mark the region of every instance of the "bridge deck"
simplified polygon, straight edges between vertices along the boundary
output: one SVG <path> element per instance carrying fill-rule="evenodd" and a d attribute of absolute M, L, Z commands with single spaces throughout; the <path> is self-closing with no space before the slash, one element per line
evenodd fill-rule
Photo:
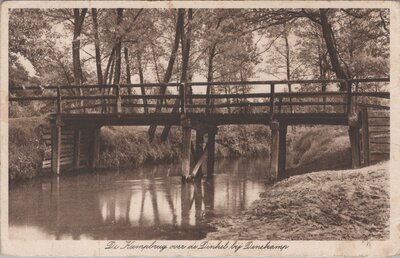
<path fill-rule="evenodd" d="M 123 126 L 134 125 L 138 126 L 151 125 L 181 125 L 181 113 L 155 113 L 145 114 L 141 113 L 135 114 L 106 114 L 90 113 L 88 114 L 61 114 L 61 120 L 65 126 L 77 127 L 98 126 Z M 272 116 L 268 113 L 262 114 L 230 114 L 214 113 L 210 114 L 198 113 L 187 113 L 186 117 L 194 120 L 216 126 L 232 124 L 269 124 Z M 339 125 L 348 125 L 348 118 L 347 114 L 339 113 L 298 113 L 294 114 L 288 113 L 282 113 L 280 114 L 274 114 L 274 119 L 280 122 L 288 125 L 305 124 L 316 124 Z M 51 117 L 54 122 L 57 114 L 52 114 Z"/>

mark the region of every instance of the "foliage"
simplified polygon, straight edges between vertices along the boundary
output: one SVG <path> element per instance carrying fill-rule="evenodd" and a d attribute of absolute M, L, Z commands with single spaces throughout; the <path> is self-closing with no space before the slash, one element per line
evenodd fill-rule
<path fill-rule="evenodd" d="M 9 119 L 9 179 L 12 180 L 32 178 L 41 175 L 42 159 L 43 161 L 45 146 L 41 139 L 40 125 L 44 122 L 44 117 L 36 117 L 34 118 Z"/>

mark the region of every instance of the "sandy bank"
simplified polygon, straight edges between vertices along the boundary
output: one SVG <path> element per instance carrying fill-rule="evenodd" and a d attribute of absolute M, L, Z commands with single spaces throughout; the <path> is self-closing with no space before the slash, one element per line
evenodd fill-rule
<path fill-rule="evenodd" d="M 389 181 L 388 162 L 360 169 L 316 172 L 292 177 L 276 184 L 261 194 L 261 198 L 253 203 L 241 216 L 221 218 L 211 224 L 217 228 L 217 232 L 207 234 L 207 239 L 230 239 L 307 240 L 379 240 L 389 239 Z"/>

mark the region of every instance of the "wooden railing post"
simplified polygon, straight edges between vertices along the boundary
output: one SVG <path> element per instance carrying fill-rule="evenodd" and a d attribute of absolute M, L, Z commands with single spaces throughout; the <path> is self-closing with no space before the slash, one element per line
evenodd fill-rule
<path fill-rule="evenodd" d="M 63 112 L 62 98 L 61 93 L 61 88 L 59 87 L 57 87 L 57 114 L 62 114 Z"/>
<path fill-rule="evenodd" d="M 182 84 L 179 84 L 180 89 L 181 105 L 181 114 L 186 114 L 186 103 L 187 105 L 186 97 L 187 99 L 186 90 L 186 84 L 184 83 L 180 83 Z"/>
<path fill-rule="evenodd" d="M 270 95 L 271 93 L 270 102 L 270 117 L 272 120 L 274 111 L 275 99 L 275 84 L 270 84 Z"/>
<path fill-rule="evenodd" d="M 121 99 L 120 92 L 120 85 L 116 85 L 113 87 L 115 87 L 116 103 L 116 113 L 121 113 L 122 111 Z"/>
<path fill-rule="evenodd" d="M 278 113 L 281 113 L 282 107 L 282 97 L 279 97 L 278 108 Z"/>
<path fill-rule="evenodd" d="M 351 115 L 352 109 L 352 90 L 351 83 L 347 80 L 346 80 L 347 96 L 347 102 L 346 100 L 347 104 L 347 115 Z"/>

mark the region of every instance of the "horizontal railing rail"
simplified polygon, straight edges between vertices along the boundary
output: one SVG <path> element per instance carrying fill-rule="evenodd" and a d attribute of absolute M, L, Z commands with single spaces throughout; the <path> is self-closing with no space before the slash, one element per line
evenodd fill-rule
<path fill-rule="evenodd" d="M 111 112 L 122 113 L 124 108 L 125 112 L 133 112 L 132 108 L 143 108 L 146 114 L 149 108 L 155 108 L 154 112 L 161 112 L 166 109 L 171 109 L 166 112 L 179 112 L 184 114 L 188 112 L 218 112 L 222 108 L 228 108 L 229 112 L 233 108 L 252 108 L 252 112 L 268 112 L 272 115 L 276 113 L 287 112 L 302 112 L 301 108 L 307 111 L 309 106 L 323 106 L 323 112 L 341 112 L 349 114 L 359 106 L 366 106 L 389 109 L 383 100 L 390 100 L 390 92 L 370 90 L 380 83 L 389 82 L 390 78 L 367 78 L 361 79 L 308 80 L 285 80 L 221 82 L 158 83 L 106 85 L 31 86 L 18 86 L 10 89 L 9 102 L 36 101 L 52 101 L 56 103 L 57 113 L 74 112 L 86 112 L 90 110 L 101 108 L 101 112 Z M 297 84 L 313 86 L 306 91 L 300 91 L 284 92 L 282 86 L 289 85 L 293 86 Z M 257 90 L 262 92 L 232 92 L 235 86 L 257 86 Z M 211 94 L 197 92 L 190 95 L 190 87 L 214 87 Z M 322 85 L 326 86 L 333 83 L 340 84 L 337 91 L 322 91 Z M 152 88 L 153 93 L 145 94 L 145 87 Z M 169 87 L 174 87 L 165 94 L 158 93 Z M 131 89 L 141 87 L 141 95 Z M 73 89 L 84 89 L 83 94 L 79 94 Z M 372 88 L 363 87 L 369 83 L 374 83 Z M 316 91 L 314 84 L 321 84 Z M 233 86 L 230 90 L 226 91 L 226 86 Z M 347 86 L 343 92 L 338 89 L 343 89 L 343 85 Z M 219 93 L 214 92 L 221 86 Z M 91 101 L 101 101 L 96 103 Z"/>

